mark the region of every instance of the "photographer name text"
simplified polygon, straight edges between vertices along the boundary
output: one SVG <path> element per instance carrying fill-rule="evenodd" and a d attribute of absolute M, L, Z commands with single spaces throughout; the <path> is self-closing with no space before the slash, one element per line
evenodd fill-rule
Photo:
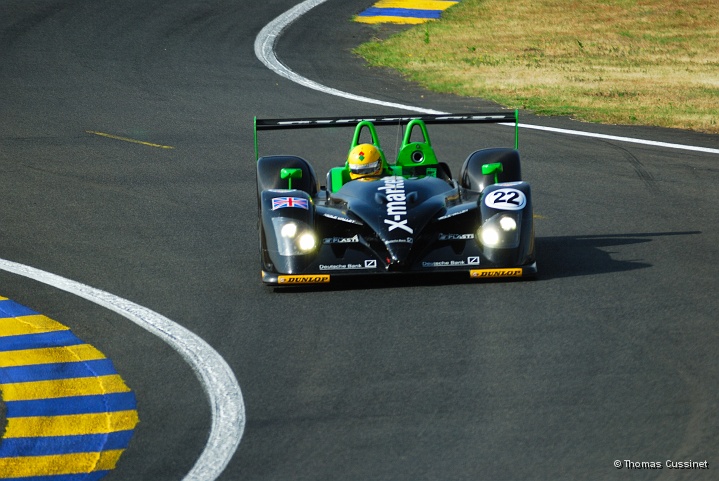
<path fill-rule="evenodd" d="M 624 468 L 627 469 L 703 469 L 709 469 L 709 465 L 707 460 L 699 461 L 695 461 L 691 460 L 687 461 L 675 461 L 671 460 L 661 461 L 633 461 L 624 459 L 626 460 L 615 460 L 613 464 L 615 468 L 620 469 Z"/>

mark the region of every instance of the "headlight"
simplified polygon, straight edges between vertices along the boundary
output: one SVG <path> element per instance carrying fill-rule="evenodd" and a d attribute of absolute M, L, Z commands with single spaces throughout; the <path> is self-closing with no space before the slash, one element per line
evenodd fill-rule
<path fill-rule="evenodd" d="M 488 227 L 479 228 L 481 232 L 480 237 L 483 244 L 490 247 L 494 247 L 498 244 L 500 240 L 500 236 L 498 231 L 494 228 L 488 226 Z"/>
<path fill-rule="evenodd" d="M 520 239 L 518 225 L 521 218 L 521 211 L 514 213 L 500 213 L 493 216 L 486 221 L 478 230 L 478 238 L 485 247 L 494 248 L 513 248 L 518 246 Z"/>
<path fill-rule="evenodd" d="M 276 217 L 272 219 L 279 255 L 288 256 L 306 254 L 314 250 L 317 246 L 317 242 L 315 234 L 307 223 L 296 219 L 281 217 Z"/>
<path fill-rule="evenodd" d="M 297 224 L 293 222 L 288 222 L 281 227 L 280 231 L 280 235 L 284 238 L 294 238 L 297 233 Z"/>
<path fill-rule="evenodd" d="M 297 244 L 300 249 L 305 252 L 311 251 L 315 248 L 316 244 L 316 240 L 314 235 L 310 232 L 306 232 L 298 237 Z"/>
<path fill-rule="evenodd" d="M 499 223 L 501 228 L 506 232 L 516 230 L 517 226 L 517 224 L 514 218 L 506 215 L 500 218 Z"/>

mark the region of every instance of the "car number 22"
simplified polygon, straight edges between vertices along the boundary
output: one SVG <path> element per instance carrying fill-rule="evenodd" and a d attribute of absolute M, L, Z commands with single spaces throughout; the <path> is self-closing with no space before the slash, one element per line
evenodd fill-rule
<path fill-rule="evenodd" d="M 503 210 L 522 210 L 526 205 L 526 197 L 524 193 L 516 189 L 508 188 L 504 188 L 495 190 L 486 195 L 484 202 L 488 207 Z"/>

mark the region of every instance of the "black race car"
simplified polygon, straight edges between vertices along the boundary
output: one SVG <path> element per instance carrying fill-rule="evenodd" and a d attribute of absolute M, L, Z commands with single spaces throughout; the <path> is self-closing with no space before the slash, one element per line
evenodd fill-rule
<path fill-rule="evenodd" d="M 331 282 L 345 276 L 375 275 L 463 273 L 470 279 L 534 277 L 536 272 L 531 186 L 521 179 L 519 154 L 517 148 L 517 111 L 512 112 L 409 116 L 381 116 L 366 118 L 255 119 L 255 154 L 257 161 L 257 182 L 262 280 L 265 284 L 281 286 Z M 376 148 L 381 155 L 382 171 L 380 175 L 355 180 L 348 164 L 330 168 L 322 186 L 311 164 L 299 156 L 283 155 L 258 156 L 258 130 L 334 127 L 348 126 L 355 128 L 350 151 L 361 144 Z M 427 131 L 428 124 L 495 123 L 514 122 L 515 148 L 487 148 L 474 151 L 463 162 L 457 178 L 452 177 L 448 164 L 437 159 Z M 402 125 L 405 135 L 394 162 L 387 162 L 381 149 L 375 125 Z M 359 143 L 362 137 L 369 138 L 366 144 Z"/>

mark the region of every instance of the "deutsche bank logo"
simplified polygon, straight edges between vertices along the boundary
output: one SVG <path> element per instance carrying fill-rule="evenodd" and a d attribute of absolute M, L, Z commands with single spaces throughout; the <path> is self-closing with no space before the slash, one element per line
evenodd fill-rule
<path fill-rule="evenodd" d="M 364 263 L 364 267 L 367 268 L 376 268 L 377 266 L 377 261 L 375 260 L 365 260 Z"/>

